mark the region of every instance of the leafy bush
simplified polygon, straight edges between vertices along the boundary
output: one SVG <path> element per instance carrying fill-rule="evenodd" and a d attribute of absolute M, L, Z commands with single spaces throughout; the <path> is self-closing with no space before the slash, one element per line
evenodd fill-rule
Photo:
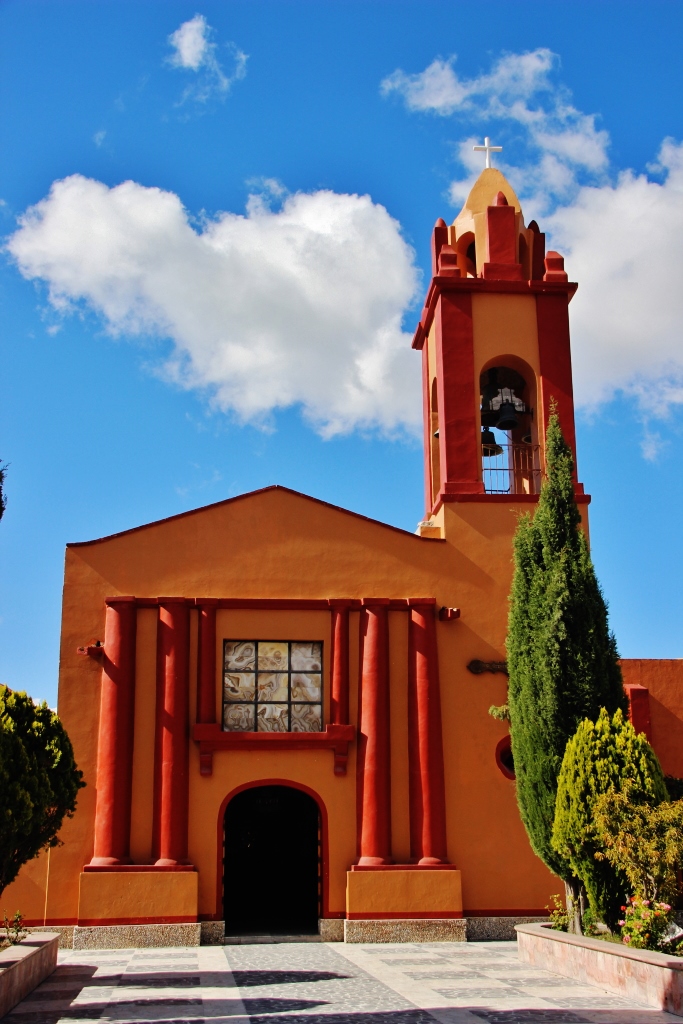
<path fill-rule="evenodd" d="M 654 950 L 670 949 L 671 943 L 667 934 L 671 929 L 672 906 L 668 903 L 653 901 L 634 896 L 629 899 L 627 905 L 622 908 L 625 912 L 625 918 L 620 921 L 622 941 L 631 948 Z"/>
<path fill-rule="evenodd" d="M 621 908 L 628 892 L 636 891 L 622 863 L 603 855 L 604 836 L 598 834 L 595 817 L 597 801 L 606 794 L 628 790 L 628 803 L 654 805 L 666 800 L 668 795 L 659 763 L 644 735 L 638 734 L 619 708 L 611 719 L 603 708 L 595 723 L 588 720 L 582 722 L 566 747 L 559 776 L 552 837 L 553 847 L 569 864 L 574 875 L 580 879 L 585 887 L 593 914 L 612 930 L 616 930 Z"/>
<path fill-rule="evenodd" d="M 673 902 L 678 894 L 677 871 L 683 861 L 683 801 L 661 802 L 656 806 L 633 800 L 630 786 L 625 786 L 621 792 L 610 791 L 599 797 L 594 804 L 595 834 L 600 847 L 595 856 L 605 860 L 627 877 L 631 892 L 640 900 Z"/>
<path fill-rule="evenodd" d="M 70 740 L 58 716 L 44 703 L 37 705 L 24 693 L 15 692 L 0 684 L 0 893 L 15 878 L 23 864 L 37 855 L 42 849 L 58 845 L 57 835 L 65 817 L 73 816 L 78 790 L 83 786 L 82 773 L 77 769 Z"/>
<path fill-rule="evenodd" d="M 23 917 L 18 910 L 11 920 L 4 913 L 4 920 L 3 925 L 5 932 L 5 937 L 0 944 L 4 948 L 19 943 L 26 937 L 27 933 L 23 926 Z"/>
<path fill-rule="evenodd" d="M 556 894 L 551 897 L 551 904 L 546 905 L 546 909 L 549 913 L 549 917 L 552 929 L 566 932 L 568 930 L 569 918 L 565 905 L 562 901 L 560 894 Z"/>
<path fill-rule="evenodd" d="M 665 775 L 665 782 L 668 793 L 670 801 L 677 801 L 683 799 L 683 779 L 668 775 Z"/>

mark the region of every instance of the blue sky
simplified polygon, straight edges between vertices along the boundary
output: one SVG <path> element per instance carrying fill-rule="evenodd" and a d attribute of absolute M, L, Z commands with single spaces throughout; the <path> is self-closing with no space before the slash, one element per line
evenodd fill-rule
<path fill-rule="evenodd" d="M 678 2 L 495 3 L 251 0 L 232 2 L 4 0 L 0 7 L 0 222 L 5 247 L 0 269 L 2 368 L 0 455 L 8 463 L 8 510 L 0 526 L 0 680 L 55 703 L 64 543 L 100 536 L 276 482 L 411 530 L 423 514 L 418 359 L 409 346 L 428 272 L 430 231 L 437 216 L 452 221 L 478 166 L 470 146 L 486 134 L 505 147 L 498 162 L 522 198 L 527 221 L 536 215 L 581 286 L 572 306 L 580 475 L 591 495 L 592 549 L 621 653 L 627 657 L 682 657 L 680 420 L 683 412 L 683 132 L 681 51 L 683 6 Z"/>

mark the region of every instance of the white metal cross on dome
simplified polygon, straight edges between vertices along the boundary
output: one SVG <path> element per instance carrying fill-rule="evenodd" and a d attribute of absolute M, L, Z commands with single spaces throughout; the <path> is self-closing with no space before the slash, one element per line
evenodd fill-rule
<path fill-rule="evenodd" d="M 489 137 L 485 137 L 484 144 L 483 146 L 477 145 L 473 146 L 474 151 L 486 152 L 486 159 L 485 168 L 491 168 L 491 152 L 501 152 L 503 148 L 502 146 L 491 146 Z"/>

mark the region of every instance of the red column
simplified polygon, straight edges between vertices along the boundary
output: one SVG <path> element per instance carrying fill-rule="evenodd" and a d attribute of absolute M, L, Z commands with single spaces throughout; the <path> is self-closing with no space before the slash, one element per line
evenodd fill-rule
<path fill-rule="evenodd" d="M 154 827 L 157 865 L 169 866 L 187 863 L 188 794 L 189 677 L 189 608 L 184 598 L 159 598 L 157 649 L 156 735 L 155 746 L 155 804 Z"/>
<path fill-rule="evenodd" d="M 198 639 L 198 675 L 196 721 L 200 723 L 216 723 L 216 599 L 202 600 L 198 607 L 199 618 Z"/>
<path fill-rule="evenodd" d="M 443 751 L 436 632 L 435 607 L 433 603 L 410 601 L 409 618 L 409 780 L 411 859 L 415 862 L 426 865 L 447 862 Z"/>
<path fill-rule="evenodd" d="M 98 741 L 97 790 L 94 835 L 94 854 L 90 864 L 104 866 L 130 862 L 130 825 L 134 720 L 135 664 L 137 609 L 134 597 L 107 599 L 106 608 Z"/>
<path fill-rule="evenodd" d="M 330 601 L 331 609 L 331 634 L 332 640 L 330 716 L 331 724 L 349 724 L 349 601 Z"/>
<path fill-rule="evenodd" d="M 391 863 L 390 762 L 389 675 L 388 599 L 364 599 L 360 618 L 361 670 L 358 758 L 357 764 L 359 865 L 378 865 Z"/>

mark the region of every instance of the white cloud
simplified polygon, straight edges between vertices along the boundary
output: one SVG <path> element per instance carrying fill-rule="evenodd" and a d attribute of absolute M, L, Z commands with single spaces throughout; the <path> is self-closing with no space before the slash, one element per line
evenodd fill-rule
<path fill-rule="evenodd" d="M 232 72 L 227 75 L 217 58 L 217 45 L 211 41 L 212 30 L 203 15 L 197 13 L 193 18 L 185 22 L 167 38 L 173 52 L 166 60 L 173 67 L 195 72 L 198 76 L 196 81 L 186 87 L 180 102 L 192 99 L 202 102 L 217 94 L 225 96 L 233 83 L 246 75 L 247 55 L 233 43 L 226 44 L 226 48 L 234 64 Z"/>
<path fill-rule="evenodd" d="M 651 426 L 653 419 L 665 419 L 683 403 L 683 240 L 683 146 L 667 139 L 649 177 L 629 171 L 610 177 L 607 132 L 598 128 L 595 115 L 585 114 L 573 105 L 569 92 L 557 78 L 558 58 L 545 48 L 528 53 L 506 55 L 494 62 L 489 73 L 469 79 L 459 77 L 454 67 L 455 58 L 435 60 L 418 75 L 397 70 L 380 84 L 383 95 L 399 94 L 409 110 L 457 118 L 459 124 L 480 130 L 482 120 L 496 143 L 509 138 L 505 156 L 512 152 L 515 160 L 496 160 L 522 199 L 527 222 L 537 216 L 551 246 L 564 253 L 570 278 L 581 285 L 571 305 L 573 366 L 577 406 L 593 411 L 620 393 L 629 396 L 645 425 L 641 447 L 646 458 L 656 458 L 665 444 Z M 482 166 L 481 155 L 471 149 L 481 139 L 469 131 L 455 146 L 455 155 L 467 175 L 450 183 L 449 198 L 457 208 L 463 203 Z"/>
<path fill-rule="evenodd" d="M 188 68 L 197 71 L 211 55 L 211 44 L 208 37 L 209 33 L 209 27 L 205 18 L 197 13 L 195 17 L 185 22 L 174 32 L 169 37 L 169 43 L 176 51 L 169 60 L 174 66 Z"/>
<path fill-rule="evenodd" d="M 195 231 L 177 195 L 129 181 L 112 188 L 78 174 L 54 183 L 48 196 L 25 213 L 6 246 L 26 278 L 45 281 L 51 305 L 65 316 L 84 305 L 99 314 L 112 334 L 153 334 L 171 339 L 174 348 L 162 368 L 165 375 L 184 387 L 206 389 L 219 408 L 233 411 L 241 421 L 265 422 L 274 409 L 300 404 L 306 417 L 324 436 L 366 427 L 389 432 L 418 429 L 420 418 L 420 366 L 400 319 L 415 294 L 417 279 L 413 252 L 402 238 L 399 224 L 368 196 L 342 195 L 327 191 L 286 196 L 279 212 L 271 212 L 263 196 L 252 196 L 245 216 L 224 212 Z"/>
<path fill-rule="evenodd" d="M 460 78 L 454 68 L 455 58 L 436 58 L 422 73 L 408 74 L 399 68 L 381 82 L 380 91 L 385 96 L 395 93 L 402 97 L 409 111 L 459 117 L 459 121 L 486 125 L 489 133 L 494 129 L 510 140 L 512 152 L 522 152 L 521 166 L 514 167 L 506 157 L 497 161 L 511 177 L 524 181 L 523 193 L 533 196 L 539 212 L 549 208 L 558 200 L 567 201 L 586 180 L 603 180 L 608 164 L 609 133 L 597 127 L 595 115 L 583 113 L 573 105 L 569 92 L 557 79 L 558 57 L 545 47 L 521 54 L 507 54 L 495 61 L 490 71 L 470 79 Z M 481 154 L 472 159 L 473 138 L 461 143 L 456 148 L 459 160 L 470 173 L 466 178 L 452 182 L 450 194 L 453 203 L 460 203 L 482 167 Z"/>
<path fill-rule="evenodd" d="M 571 305 L 572 340 L 575 386 L 579 403 L 593 409 L 620 390 L 634 397 L 644 417 L 666 417 L 674 408 L 683 404 L 683 290 L 679 284 L 683 276 L 683 146 L 667 139 L 660 150 L 659 165 L 665 176 L 661 183 L 626 170 L 614 184 L 582 188 L 573 203 L 557 209 L 543 226 L 550 231 L 553 245 L 565 253 L 570 279 L 579 281 L 579 289 Z M 657 445 L 645 445 L 652 454 Z"/>
<path fill-rule="evenodd" d="M 94 143 L 98 148 L 102 146 L 107 133 L 106 130 L 99 130 L 94 134 L 93 139 Z"/>

